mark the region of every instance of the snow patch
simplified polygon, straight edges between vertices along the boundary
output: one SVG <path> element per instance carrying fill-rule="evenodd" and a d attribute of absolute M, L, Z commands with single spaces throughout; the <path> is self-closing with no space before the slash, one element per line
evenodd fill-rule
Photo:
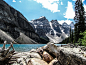
<path fill-rule="evenodd" d="M 35 28 L 37 28 L 37 25 L 34 25 Z"/>
<path fill-rule="evenodd" d="M 50 26 L 54 33 L 54 35 L 55 37 L 57 32 L 53 29 L 52 23 L 50 21 Z"/>
<path fill-rule="evenodd" d="M 42 16 L 38 19 L 44 18 L 44 16 Z"/>

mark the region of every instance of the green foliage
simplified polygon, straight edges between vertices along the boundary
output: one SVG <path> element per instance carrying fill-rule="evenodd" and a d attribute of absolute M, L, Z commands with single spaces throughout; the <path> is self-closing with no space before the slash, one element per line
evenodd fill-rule
<path fill-rule="evenodd" d="M 69 41 L 71 44 L 71 26 L 70 29 L 70 34 Z"/>
<path fill-rule="evenodd" d="M 41 42 L 44 44 L 48 43 L 50 41 L 42 37 L 40 37 Z"/>
<path fill-rule="evenodd" d="M 74 42 L 75 44 L 78 40 L 78 31 L 77 24 L 75 24 L 74 35 Z"/>
<path fill-rule="evenodd" d="M 59 44 L 65 44 L 69 43 L 69 41 L 70 37 L 69 37 L 65 39 Z"/>
<path fill-rule="evenodd" d="M 83 36 L 82 38 L 81 39 L 80 37 L 78 41 L 80 45 L 86 46 L 86 30 L 82 33 L 79 34 Z"/>
<path fill-rule="evenodd" d="M 72 29 L 71 38 L 71 40 L 72 44 L 74 39 L 73 38 L 73 31 Z"/>

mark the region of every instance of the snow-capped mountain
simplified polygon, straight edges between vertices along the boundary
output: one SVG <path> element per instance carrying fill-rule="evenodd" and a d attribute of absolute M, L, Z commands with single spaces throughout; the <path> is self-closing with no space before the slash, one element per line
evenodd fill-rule
<path fill-rule="evenodd" d="M 58 21 L 57 20 L 53 20 L 49 22 L 46 18 L 46 17 L 43 16 L 38 19 L 32 20 L 30 23 L 31 25 L 34 29 L 37 34 L 41 37 L 51 41 L 51 42 L 58 43 L 62 41 L 63 40 L 68 37 L 69 33 L 70 25 L 66 24 L 68 23 L 63 23 L 62 25 L 58 23 Z"/>
<path fill-rule="evenodd" d="M 51 28 L 48 20 L 43 16 L 43 17 L 38 18 L 40 19 L 32 20 L 30 23 L 32 27 L 33 27 L 35 31 L 39 36 L 48 40 L 49 40 L 47 36 L 46 35 L 49 31 L 50 33 Z"/>

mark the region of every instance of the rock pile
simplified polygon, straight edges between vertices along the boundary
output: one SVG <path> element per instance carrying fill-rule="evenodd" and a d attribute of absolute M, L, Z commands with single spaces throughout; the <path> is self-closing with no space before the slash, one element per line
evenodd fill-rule
<path fill-rule="evenodd" d="M 76 47 L 70 48 L 69 46 L 67 47 L 68 46 L 64 47 L 66 46 L 61 47 L 57 47 L 56 45 L 50 43 L 49 42 L 46 46 L 38 48 L 39 49 L 32 49 L 32 50 L 28 52 L 24 52 L 18 53 L 12 56 L 15 58 L 16 58 L 16 62 L 15 62 L 11 65 L 86 65 L 86 58 L 84 53 L 86 52 L 86 51 L 84 51 L 80 48 L 74 48 Z"/>

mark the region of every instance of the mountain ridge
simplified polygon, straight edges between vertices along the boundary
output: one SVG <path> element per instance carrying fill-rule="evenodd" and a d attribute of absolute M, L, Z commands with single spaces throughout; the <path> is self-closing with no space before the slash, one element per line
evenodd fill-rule
<path fill-rule="evenodd" d="M 59 24 L 59 22 L 57 20 L 53 20 L 49 22 L 46 18 L 45 16 L 41 16 L 40 18 L 33 20 L 30 22 L 31 26 L 33 27 L 36 33 L 41 37 L 45 38 L 46 37 L 46 38 L 49 38 L 47 40 L 49 39 L 50 40 L 50 42 L 58 43 L 60 42 L 69 36 L 69 30 L 71 25 L 69 25 L 65 22 L 62 25 L 61 24 Z M 43 31 L 45 31 L 44 33 Z M 72 26 L 72 27 L 74 27 Z M 41 30 L 43 30 L 41 31 Z M 58 40 L 58 39 L 60 39 Z M 58 40 L 58 41 L 57 41 Z M 59 40 L 60 40 L 60 41 Z"/>

